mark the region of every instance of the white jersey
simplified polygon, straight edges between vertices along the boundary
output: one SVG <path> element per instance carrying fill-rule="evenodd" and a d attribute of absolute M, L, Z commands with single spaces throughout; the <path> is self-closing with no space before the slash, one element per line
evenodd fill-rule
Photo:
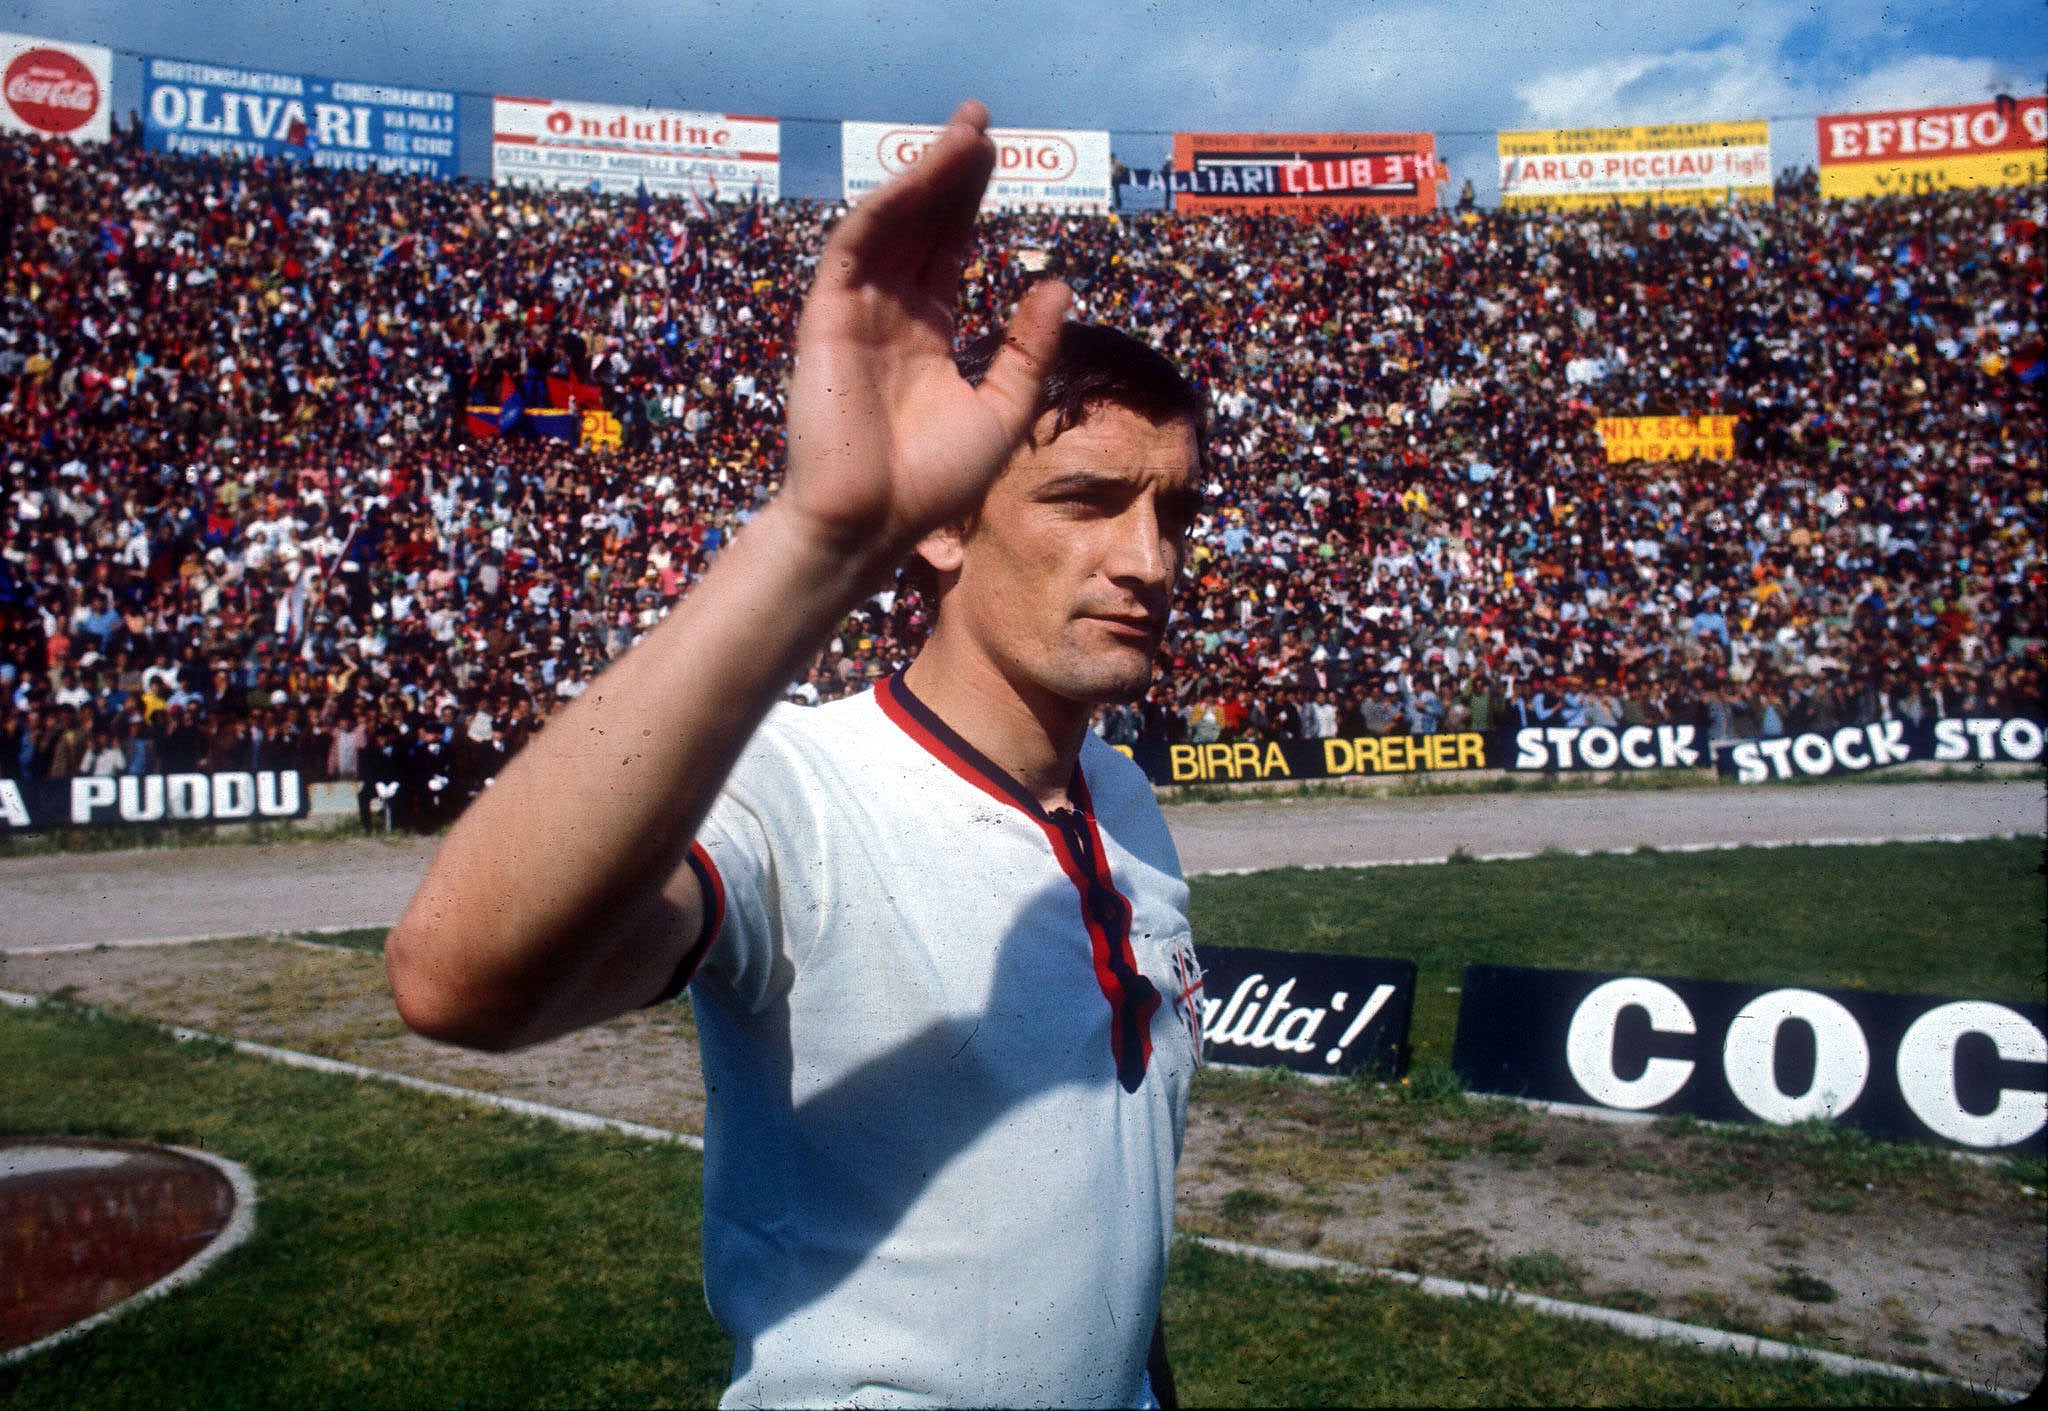
<path fill-rule="evenodd" d="M 1199 987 L 1177 854 L 1142 772 L 1091 734 L 1084 743 L 1070 809 L 1051 813 L 938 720 L 896 677 L 869 694 L 813 709 L 778 705 L 744 753 L 691 854 L 707 899 L 706 958 L 691 984 L 707 1086 L 704 1248 L 707 1301 L 739 1345 L 724 1405 L 1136 1405 L 1149 1394 L 1144 1367 L 1166 1268 L 1189 1079 L 1199 1060 Z"/>

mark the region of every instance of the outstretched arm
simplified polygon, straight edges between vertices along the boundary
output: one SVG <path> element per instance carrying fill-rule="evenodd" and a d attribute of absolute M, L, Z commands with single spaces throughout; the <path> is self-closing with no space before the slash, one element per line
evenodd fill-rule
<path fill-rule="evenodd" d="M 789 463 L 783 492 L 750 523 L 665 621 L 561 710 L 457 822 L 386 945 L 388 973 L 402 1017 L 421 1034 L 477 1048 L 508 1048 L 543 1040 L 626 1011 L 657 996 L 696 937 L 703 907 L 685 853 L 731 766 L 760 721 L 847 611 L 883 584 L 892 568 L 930 527 L 970 512 L 1026 433 L 1067 305 L 1064 285 L 1037 285 L 1012 316 L 1005 347 L 981 384 L 970 387 L 952 366 L 953 308 L 979 202 L 995 157 L 983 106 L 968 101 L 919 163 L 858 205 L 827 239 L 799 326 L 788 422 Z"/>

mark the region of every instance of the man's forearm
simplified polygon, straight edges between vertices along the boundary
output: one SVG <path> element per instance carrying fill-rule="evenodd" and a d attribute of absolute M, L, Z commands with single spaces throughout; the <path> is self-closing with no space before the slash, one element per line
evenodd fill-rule
<path fill-rule="evenodd" d="M 761 720 L 847 610 L 876 585 L 894 557 L 885 546 L 853 556 L 823 546 L 786 510 L 772 504 L 716 559 L 710 572 L 658 627 L 560 711 L 459 819 L 387 946 L 393 988 L 408 1024 L 432 1036 L 482 1047 L 505 1047 L 552 1036 L 652 997 L 692 939 L 678 923 L 696 919 L 695 896 L 663 897 L 729 769 Z"/>

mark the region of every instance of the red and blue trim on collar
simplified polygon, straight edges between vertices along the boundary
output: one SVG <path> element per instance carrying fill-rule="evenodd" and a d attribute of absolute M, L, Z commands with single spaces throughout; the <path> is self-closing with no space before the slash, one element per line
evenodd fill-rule
<path fill-rule="evenodd" d="M 1082 771 L 1077 761 L 1068 791 L 1076 806 L 1048 812 L 1033 794 L 954 731 L 909 689 L 901 671 L 877 683 L 875 696 L 883 712 L 920 746 L 968 783 L 1028 816 L 1045 833 L 1057 862 L 1077 891 L 1097 982 L 1111 1010 L 1111 1047 L 1119 1084 L 1134 1093 L 1142 1083 L 1151 1055 L 1151 1023 L 1161 1001 L 1157 989 L 1138 968 L 1131 944 L 1132 904 L 1115 886 Z"/>

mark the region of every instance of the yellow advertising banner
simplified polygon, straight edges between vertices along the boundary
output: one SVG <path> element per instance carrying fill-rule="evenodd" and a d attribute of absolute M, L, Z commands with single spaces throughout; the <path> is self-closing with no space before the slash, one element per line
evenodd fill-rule
<path fill-rule="evenodd" d="M 582 412 L 580 430 L 582 444 L 598 449 L 618 449 L 622 443 L 622 427 L 619 419 L 611 413 L 601 410 L 591 410 Z"/>
<path fill-rule="evenodd" d="M 1506 207 L 1561 209 L 1613 205 L 1716 204 L 1735 196 L 1744 200 L 1768 202 L 1774 197 L 1768 120 L 1604 128 L 1498 132 L 1501 195 Z"/>
<path fill-rule="evenodd" d="M 1738 417 L 1723 415 L 1705 415 L 1694 417 L 1632 417 L 1600 418 L 1598 428 L 1609 464 L 1637 460 L 1732 459 L 1735 453 L 1734 438 Z"/>
<path fill-rule="evenodd" d="M 1936 108 L 1828 115 L 1817 119 L 1820 193 L 1826 198 L 1843 199 L 1966 188 L 2035 185 L 2048 179 L 2048 99 L 2036 96 L 2021 100 L 1993 101 Z"/>

